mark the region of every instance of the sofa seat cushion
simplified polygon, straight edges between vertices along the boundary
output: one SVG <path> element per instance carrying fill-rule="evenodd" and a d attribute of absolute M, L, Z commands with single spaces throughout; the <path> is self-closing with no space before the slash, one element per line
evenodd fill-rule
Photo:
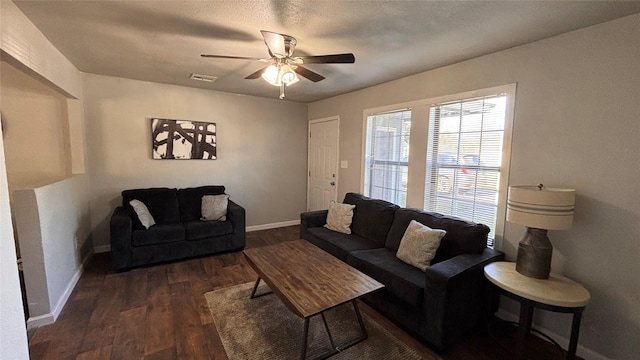
<path fill-rule="evenodd" d="M 315 241 L 311 241 L 312 243 L 341 260 L 346 261 L 347 257 L 351 251 L 360 250 L 380 248 L 380 245 L 370 240 L 354 234 L 349 235 L 333 231 L 323 227 L 308 228 L 308 230 L 314 237 L 318 238 L 321 242 Z"/>
<path fill-rule="evenodd" d="M 185 231 L 183 225 L 179 223 L 175 223 L 173 224 L 156 224 L 145 230 L 134 230 L 132 234 L 132 242 L 133 246 L 137 246 L 154 245 L 158 244 L 176 242 L 185 240 Z"/>
<path fill-rule="evenodd" d="M 186 240 L 199 240 L 205 238 L 215 237 L 233 233 L 233 225 L 231 221 L 201 221 L 197 220 L 195 221 L 191 221 L 184 224 Z"/>
<path fill-rule="evenodd" d="M 368 275 L 385 285 L 385 289 L 402 300 L 414 306 L 421 306 L 424 297 L 425 285 L 425 274 L 419 269 L 403 262 L 397 258 L 395 253 L 385 248 L 355 251 L 350 253 L 347 259 L 348 264 Z"/>

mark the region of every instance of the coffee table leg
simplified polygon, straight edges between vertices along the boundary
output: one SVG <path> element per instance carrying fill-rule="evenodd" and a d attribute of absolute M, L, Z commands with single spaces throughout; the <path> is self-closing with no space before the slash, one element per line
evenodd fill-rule
<path fill-rule="evenodd" d="M 332 335 L 328 326 L 324 312 L 322 312 L 321 315 L 322 319 L 324 323 L 325 328 L 331 344 L 331 348 L 336 350 L 336 346 L 332 337 Z"/>
<path fill-rule="evenodd" d="M 356 300 L 352 300 L 352 304 L 361 330 L 361 336 L 357 337 L 341 347 L 336 347 L 323 311 L 320 313 L 333 350 L 319 356 L 318 359 L 325 359 L 338 353 L 354 345 L 367 339 L 368 335 L 358 306 Z M 300 359 L 302 360 L 306 359 L 307 348 L 308 344 L 309 326 L 310 317 L 305 318 L 302 348 Z"/>
<path fill-rule="evenodd" d="M 306 360 L 307 344 L 309 329 L 309 322 L 310 318 L 308 317 L 306 318 L 305 319 L 304 326 L 303 341 L 301 354 L 300 359 L 302 360 Z"/>
<path fill-rule="evenodd" d="M 361 330 L 362 334 L 362 340 L 364 340 L 368 338 L 368 334 L 364 325 L 364 323 L 358 306 L 356 300 L 352 301 Z"/>
<path fill-rule="evenodd" d="M 258 287 L 261 280 L 261 279 L 262 278 L 258 277 L 253 287 L 252 293 L 251 294 L 250 299 L 256 298 L 261 296 L 270 294 L 273 292 L 267 292 L 260 294 L 256 295 L 256 292 Z"/>
<path fill-rule="evenodd" d="M 253 287 L 253 289 L 250 297 L 251 299 L 255 298 L 255 294 L 261 280 L 261 279 L 262 278 L 258 277 Z"/>
<path fill-rule="evenodd" d="M 358 306 L 356 300 L 352 300 L 352 302 L 360 328 L 361 332 L 361 336 L 357 337 L 341 347 L 335 349 L 338 351 L 342 351 L 350 347 L 367 339 L 368 338 L 368 334 L 366 329 Z"/>

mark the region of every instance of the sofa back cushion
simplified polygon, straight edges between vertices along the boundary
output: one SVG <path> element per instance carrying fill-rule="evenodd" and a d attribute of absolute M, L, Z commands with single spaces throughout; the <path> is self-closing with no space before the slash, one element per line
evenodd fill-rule
<path fill-rule="evenodd" d="M 133 225 L 134 229 L 144 229 L 131 205 L 128 203 L 132 200 L 136 199 L 144 203 L 153 217 L 154 221 L 158 224 L 168 224 L 180 222 L 180 217 L 177 196 L 177 189 L 173 188 L 148 188 L 146 189 L 135 189 L 122 191 L 123 205 L 128 211 L 133 220 Z"/>
<path fill-rule="evenodd" d="M 354 213 L 351 228 L 352 233 L 373 241 L 384 247 L 386 238 L 394 218 L 394 214 L 399 206 L 383 200 L 373 199 L 357 193 L 347 193 L 343 202 L 347 204 L 355 205 Z"/>
<path fill-rule="evenodd" d="M 225 186 L 203 186 L 201 187 L 179 189 L 177 192 L 180 212 L 180 220 L 183 222 L 198 220 L 202 217 L 201 204 L 203 195 L 221 195 L 225 193 Z"/>
<path fill-rule="evenodd" d="M 432 264 L 445 260 L 464 253 L 480 253 L 486 248 L 487 242 L 487 237 L 490 230 L 488 226 L 468 221 L 455 217 L 432 212 L 427 212 L 415 209 L 407 209 L 403 208 L 396 211 L 393 223 L 387 237 L 385 247 L 394 252 L 397 252 L 400 242 L 411 220 L 414 220 L 427 226 L 433 229 L 441 229 L 447 231 L 446 235 L 442 238 L 435 256 L 431 263 Z"/>

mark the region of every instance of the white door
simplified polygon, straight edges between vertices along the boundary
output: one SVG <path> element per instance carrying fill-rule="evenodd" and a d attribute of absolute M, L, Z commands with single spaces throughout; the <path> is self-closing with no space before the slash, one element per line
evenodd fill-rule
<path fill-rule="evenodd" d="M 337 201 L 337 174 L 339 130 L 339 118 L 335 117 L 326 119 L 312 120 L 309 124 L 309 141 L 308 182 L 308 210 L 313 211 L 317 210 L 328 209 L 330 201 Z"/>

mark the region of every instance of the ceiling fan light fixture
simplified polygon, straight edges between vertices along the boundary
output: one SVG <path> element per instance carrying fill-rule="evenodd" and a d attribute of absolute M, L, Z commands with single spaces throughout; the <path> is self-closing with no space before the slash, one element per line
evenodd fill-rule
<path fill-rule="evenodd" d="M 203 54 L 200 56 L 210 58 L 234 59 L 245 60 L 258 60 L 269 64 L 245 77 L 245 79 L 257 79 L 261 77 L 271 85 L 280 87 L 280 99 L 284 98 L 285 87 L 290 86 L 298 82 L 300 76 L 315 83 L 324 79 L 325 77 L 301 65 L 306 64 L 332 64 L 355 63 L 355 56 L 351 53 L 307 56 L 295 57 L 294 53 L 297 42 L 295 38 L 289 35 L 276 33 L 271 31 L 261 30 L 262 35 L 269 55 L 266 59 L 253 57 Z"/>
<path fill-rule="evenodd" d="M 270 84 L 276 86 L 280 86 L 284 83 L 285 85 L 289 86 L 299 81 L 298 77 L 294 70 L 288 64 L 284 64 L 276 63 L 278 64 L 273 64 L 266 68 L 262 74 L 262 78 Z"/>
<path fill-rule="evenodd" d="M 276 86 L 280 86 L 281 83 L 279 75 L 280 71 L 279 67 L 274 64 L 273 64 L 268 67 L 265 70 L 262 74 L 262 78 L 270 84 Z"/>
<path fill-rule="evenodd" d="M 280 69 L 280 75 L 282 82 L 289 86 L 299 81 L 299 79 L 297 75 L 291 67 L 287 64 L 283 64 Z"/>

